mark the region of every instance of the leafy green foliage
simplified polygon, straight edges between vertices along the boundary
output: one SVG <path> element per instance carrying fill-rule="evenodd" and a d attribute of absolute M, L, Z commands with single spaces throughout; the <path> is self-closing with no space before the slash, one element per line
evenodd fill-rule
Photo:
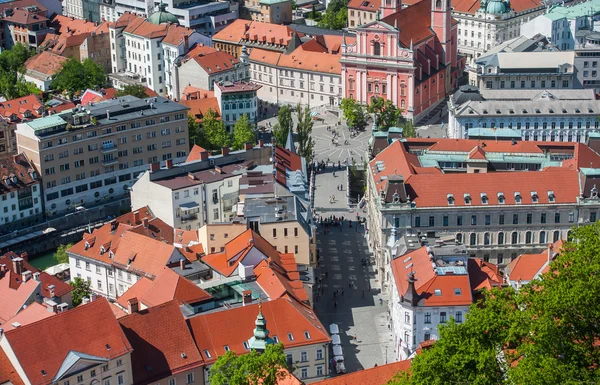
<path fill-rule="evenodd" d="M 411 373 L 399 375 L 391 384 L 402 385 L 464 383 L 480 385 L 517 384 L 567 384 L 598 383 L 600 379 L 600 350 L 597 345 L 600 340 L 600 307 L 597 302 L 600 295 L 600 280 L 597 275 L 600 269 L 600 223 L 573 229 L 573 240 L 562 247 L 560 255 L 550 264 L 549 271 L 516 292 L 511 288 L 495 289 L 485 295 L 485 300 L 472 306 L 463 324 L 451 323 L 440 328 L 440 338 L 431 348 L 416 356 L 412 363 Z"/>
<path fill-rule="evenodd" d="M 249 121 L 247 114 L 243 114 L 236 123 L 233 128 L 233 140 L 232 147 L 236 150 L 243 149 L 246 143 L 255 143 L 255 133 L 252 126 Z"/>
<path fill-rule="evenodd" d="M 321 20 L 318 24 L 319 27 L 339 30 L 347 26 L 347 21 L 348 13 L 347 4 L 345 0 L 332 0 L 329 4 L 325 12 L 322 16 Z"/>
<path fill-rule="evenodd" d="M 71 282 L 71 286 L 74 288 L 72 292 L 72 296 L 73 306 L 75 307 L 81 304 L 83 298 L 89 297 L 91 293 L 90 284 L 87 280 L 83 280 L 83 279 L 79 277 L 75 277 Z"/>
<path fill-rule="evenodd" d="M 103 87 L 107 84 L 107 78 L 103 67 L 97 64 L 92 60 L 88 58 L 81 62 L 75 58 L 71 58 L 63 65 L 63 69 L 55 78 L 52 83 L 51 87 L 60 92 L 67 92 L 71 95 L 89 88 L 95 89 Z"/>
<path fill-rule="evenodd" d="M 32 83 L 26 82 L 21 74 L 25 72 L 24 64 L 26 60 L 35 54 L 35 51 L 30 50 L 22 44 L 17 44 L 9 50 L 5 50 L 0 53 L 0 92 L 5 98 L 10 99 L 26 96 L 34 93 L 38 94 L 42 92 Z"/>
<path fill-rule="evenodd" d="M 276 385 L 278 381 L 284 378 L 286 373 L 281 371 L 287 366 L 282 344 L 267 345 L 264 352 L 260 354 L 254 350 L 249 353 L 238 356 L 233 351 L 229 351 L 224 355 L 219 357 L 215 363 L 210 369 L 209 376 L 210 385 Z"/>
<path fill-rule="evenodd" d="M 210 151 L 220 150 L 224 147 L 229 147 L 231 143 L 231 135 L 227 132 L 225 124 L 222 120 L 218 120 L 214 111 L 208 110 L 205 116 L 204 114 L 200 132 L 200 145 Z"/>
<path fill-rule="evenodd" d="M 401 110 L 390 100 L 385 99 L 381 97 L 376 97 L 371 99 L 371 103 L 369 105 L 367 109 L 368 112 L 377 114 L 377 126 L 380 131 L 387 131 L 391 127 L 397 125 L 401 116 Z"/>
<path fill-rule="evenodd" d="M 403 129 L 403 137 L 408 138 L 412 138 L 416 137 L 416 129 L 415 129 L 413 121 L 409 119 L 405 119 L 401 117 L 400 120 L 400 125 Z"/>
<path fill-rule="evenodd" d="M 136 97 L 139 98 L 147 98 L 148 96 L 146 93 L 146 87 L 140 84 L 135 84 L 133 85 L 128 85 L 124 86 L 123 90 L 120 90 L 116 92 L 116 96 L 119 97 L 127 95 L 131 95 Z"/>
<path fill-rule="evenodd" d="M 276 144 L 281 146 L 285 145 L 289 131 L 292 130 L 293 122 L 291 113 L 291 109 L 288 105 L 284 105 L 279 109 L 277 117 L 278 121 L 273 128 L 273 139 Z"/>
<path fill-rule="evenodd" d="M 349 127 L 360 129 L 364 129 L 366 125 L 366 117 L 365 113 L 364 106 L 360 105 L 355 99 L 343 98 L 340 106 L 342 110 L 345 121 L 346 120 Z"/>
<path fill-rule="evenodd" d="M 188 117 L 188 134 L 190 146 L 190 150 L 192 148 L 194 144 L 200 144 L 201 142 L 201 138 L 200 125 L 197 121 L 196 123 L 196 119 L 193 115 L 189 114 Z"/>
<path fill-rule="evenodd" d="M 70 243 L 66 245 L 59 245 L 55 253 L 55 258 L 58 264 L 59 263 L 67 263 L 69 262 L 69 258 L 67 252 L 67 250 L 73 246 L 73 245 L 74 244 Z"/>
<path fill-rule="evenodd" d="M 299 105 L 297 109 L 298 113 L 297 138 L 299 143 L 297 151 L 299 155 L 305 158 L 307 163 L 311 163 L 314 155 L 314 146 L 315 142 L 312 138 L 312 134 L 313 122 L 310 109 L 307 105 L 303 110 Z"/>

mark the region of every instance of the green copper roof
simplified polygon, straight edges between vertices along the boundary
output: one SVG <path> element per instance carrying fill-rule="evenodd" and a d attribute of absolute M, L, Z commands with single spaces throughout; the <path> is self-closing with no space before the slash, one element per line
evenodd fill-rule
<path fill-rule="evenodd" d="M 291 2 L 291 0 L 261 0 L 258 2 L 262 5 L 272 5 L 282 3 Z"/>
<path fill-rule="evenodd" d="M 250 350 L 255 350 L 261 352 L 265 350 L 267 345 L 274 344 L 274 340 L 269 337 L 269 331 L 266 327 L 266 320 L 262 313 L 262 307 L 263 306 L 259 305 L 259 312 L 257 318 L 255 322 L 255 328 L 253 332 L 253 338 L 252 336 L 248 342 Z"/>
<path fill-rule="evenodd" d="M 157 25 L 170 22 L 174 24 L 179 24 L 179 21 L 175 15 L 166 11 L 166 4 L 162 3 L 159 6 L 159 11 L 155 12 L 151 16 L 147 18 L 147 21 L 153 24 Z"/>
<path fill-rule="evenodd" d="M 595 15 L 600 12 L 600 0 L 591 0 L 583 2 L 568 7 L 560 4 L 553 5 L 544 16 L 554 21 L 559 20 L 564 18 L 569 19 L 575 19 L 580 17 L 589 16 Z"/>
<path fill-rule="evenodd" d="M 498 0 L 487 2 L 486 11 L 489 14 L 500 14 L 508 12 L 509 10 L 505 4 L 504 2 Z"/>

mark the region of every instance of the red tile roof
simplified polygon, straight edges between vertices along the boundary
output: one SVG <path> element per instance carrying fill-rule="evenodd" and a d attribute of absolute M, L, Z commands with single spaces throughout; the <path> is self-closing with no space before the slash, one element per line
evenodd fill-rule
<path fill-rule="evenodd" d="M 0 103 L 0 116 L 5 119 L 9 123 L 17 123 L 22 121 L 25 119 L 32 119 L 42 117 L 44 112 L 44 106 L 35 93 L 27 96 L 6 101 Z"/>
<path fill-rule="evenodd" d="M 198 145 L 194 144 L 186 160 L 186 162 L 201 160 L 201 156 L 200 154 L 208 151 L 202 147 Z"/>
<path fill-rule="evenodd" d="M 313 384 L 324 385 L 385 385 L 393 378 L 396 373 L 409 370 L 411 364 L 411 360 L 405 360 L 375 367 L 355 372 L 316 382 Z"/>
<path fill-rule="evenodd" d="M 203 365 L 203 360 L 196 346 L 177 302 L 173 301 L 126 316 L 118 320 L 133 348 L 132 361 L 133 379 L 136 384 L 145 385 Z"/>
<path fill-rule="evenodd" d="M 291 254 L 292 261 L 294 260 L 293 267 L 288 270 L 273 262 L 269 262 L 265 260 L 261 261 L 254 269 L 254 273 L 256 277 L 256 282 L 272 300 L 282 297 L 287 294 L 291 295 L 299 301 L 307 303 L 309 299 L 298 272 L 293 254 Z"/>
<path fill-rule="evenodd" d="M 279 45 L 287 46 L 296 32 L 287 26 L 248 20 L 238 19 L 213 36 L 213 41 L 219 41 L 237 44 L 244 40 L 248 40 L 252 42 L 273 42 Z M 304 36 L 300 34 L 298 36 Z"/>
<path fill-rule="evenodd" d="M 158 276 L 169 263 L 174 261 L 176 262 L 183 257 L 174 246 L 148 237 L 131 231 L 127 231 L 122 234 L 120 242 L 112 260 L 113 265 L 125 270 L 134 272 L 139 275 L 146 276 L 153 278 Z"/>
<path fill-rule="evenodd" d="M 0 194 L 5 194 L 8 192 L 16 191 L 35 184 L 40 183 L 41 179 L 39 174 L 36 170 L 34 166 L 27 157 L 24 152 L 20 154 L 16 155 L 7 154 L 0 156 Z"/>
<path fill-rule="evenodd" d="M 480 1 L 476 0 L 458 0 L 452 2 L 453 11 L 458 12 L 475 14 L 480 7 Z M 515 0 L 510 2 L 510 8 L 513 9 L 516 13 L 520 13 L 526 11 L 532 10 L 543 6 L 542 2 L 538 0 Z"/>
<path fill-rule="evenodd" d="M 25 68 L 29 71 L 33 71 L 41 73 L 47 75 L 54 75 L 61 71 L 63 64 L 67 62 L 69 59 L 65 57 L 52 53 L 48 51 L 43 51 L 38 54 L 28 59 L 24 64 Z"/>
<path fill-rule="evenodd" d="M 376 12 L 380 9 L 381 3 L 375 0 L 376 1 L 370 0 L 350 0 L 347 7 L 350 9 L 358 9 L 362 11 Z"/>
<path fill-rule="evenodd" d="M 4 16 L 3 19 L 6 22 L 22 25 L 30 25 L 36 23 L 44 22 L 48 20 L 43 14 L 44 13 L 39 11 L 31 12 L 25 9 L 21 9 L 15 8 L 12 14 Z"/>
<path fill-rule="evenodd" d="M 196 121 L 201 123 L 204 116 L 211 110 L 215 113 L 216 118 L 220 120 L 221 116 L 220 106 L 216 97 L 207 97 L 209 98 L 186 100 L 180 100 L 178 103 L 187 107 L 190 109 L 188 113 L 196 118 Z"/>
<path fill-rule="evenodd" d="M 550 258 L 549 252 L 552 252 L 552 258 L 554 258 L 556 254 L 560 253 L 563 243 L 562 239 L 551 245 L 552 249 L 551 250 L 547 249 L 538 254 L 524 254 L 520 255 L 508 264 L 505 270 L 507 274 L 507 279 L 510 281 L 517 282 L 522 281 L 526 283 L 534 279 L 536 275 L 541 274 L 548 265 Z"/>
<path fill-rule="evenodd" d="M 210 53 L 204 54 L 199 54 L 190 58 L 189 60 L 192 60 L 199 64 L 208 74 L 213 74 L 228 71 L 234 70 L 236 64 L 239 64 L 239 60 L 227 53 L 222 51 L 218 51 Z"/>
<path fill-rule="evenodd" d="M 275 153 L 277 163 L 276 164 L 276 172 L 275 177 L 278 183 L 283 184 L 281 185 L 286 186 L 287 182 L 287 172 L 292 171 L 302 171 L 302 157 L 297 154 L 292 152 L 281 146 L 276 146 Z"/>
<path fill-rule="evenodd" d="M 203 253 L 202 244 L 198 243 L 199 239 L 197 230 L 193 230 L 175 229 L 174 240 L 173 242 L 181 245 L 190 246 L 199 246 L 199 250 L 198 248 L 197 251 Z M 196 245 L 190 245 L 190 243 L 196 243 Z"/>
<path fill-rule="evenodd" d="M 161 273 L 152 281 L 144 277 L 138 281 L 117 300 L 117 303 L 126 309 L 128 306 L 128 300 L 132 298 L 138 298 L 138 300 L 148 307 L 155 306 L 174 300 L 180 303 L 187 303 L 192 304 L 204 301 L 210 299 L 211 295 L 188 280 L 174 272 L 170 269 L 165 267 Z"/>
<path fill-rule="evenodd" d="M 10 345 L 17 359 L 24 370 L 30 383 L 38 385 L 50 384 L 70 351 L 74 351 L 94 356 L 112 359 L 131 352 L 132 348 L 116 319 L 106 299 L 100 298 L 92 302 L 43 320 L 6 332 L 5 337 Z"/>
<path fill-rule="evenodd" d="M 30 279 L 26 282 L 21 282 L 21 275 L 17 275 L 10 270 L 0 279 L 0 323 L 3 323 L 12 318 L 20 311 L 23 309 L 23 306 L 36 299 L 35 293 L 39 288 L 40 282 Z"/>
<path fill-rule="evenodd" d="M 182 100 L 186 100 L 203 99 L 210 98 L 214 97 L 214 91 L 206 90 L 196 87 L 189 85 L 184 88 L 182 95 Z"/>
<path fill-rule="evenodd" d="M 3 349 L 0 348 L 0 384 L 4 384 L 9 383 L 13 385 L 25 385 L 23 381 L 17 372 L 9 359 Z"/>
<path fill-rule="evenodd" d="M 15 328 L 11 325 L 16 322 L 22 326 L 48 318 L 57 314 L 51 311 L 50 311 L 43 305 L 37 302 L 34 302 L 21 311 L 15 316 L 7 321 L 2 325 L 2 329 L 6 332 Z M 2 383 L 1 378 L 0 383 Z"/>
<path fill-rule="evenodd" d="M 55 15 L 50 24 L 56 31 L 58 35 L 75 35 L 103 31 L 104 33 L 108 31 L 108 23 L 103 23 L 99 24 L 89 21 L 61 15 Z"/>
<path fill-rule="evenodd" d="M 401 32 L 399 36 L 400 41 L 404 47 L 409 47 L 411 43 L 416 44 L 434 36 L 431 26 L 431 2 L 426 0 L 422 0 L 412 5 L 384 18 L 381 21 L 391 26 L 398 25 Z"/>
<path fill-rule="evenodd" d="M 200 314 L 188 319 L 194 340 L 207 365 L 214 363 L 219 356 L 225 354 L 225 345 L 238 354 L 248 353 L 242 344 L 252 337 L 258 310 L 258 303 L 206 314 Z M 276 336 L 285 348 L 289 348 L 317 344 L 325 344 L 331 341 L 327 332 L 311 309 L 288 296 L 268 302 L 262 304 L 262 312 L 267 322 L 270 337 Z M 306 338 L 305 333 L 306 331 L 311 338 Z M 289 339 L 289 334 L 293 336 L 293 341 Z M 205 351 L 209 351 L 210 357 L 207 356 Z"/>

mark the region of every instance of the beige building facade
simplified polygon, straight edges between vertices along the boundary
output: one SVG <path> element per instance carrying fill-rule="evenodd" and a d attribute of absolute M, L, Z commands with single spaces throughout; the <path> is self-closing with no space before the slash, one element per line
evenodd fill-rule
<path fill-rule="evenodd" d="M 127 196 L 135 178 L 152 163 L 171 162 L 185 159 L 189 148 L 187 142 L 187 108 L 163 98 L 157 97 L 144 100 L 129 96 L 107 101 L 19 124 L 17 130 L 18 151 L 24 152 L 43 176 L 45 210 L 48 214 L 65 212 L 79 206 L 99 204 Z"/>

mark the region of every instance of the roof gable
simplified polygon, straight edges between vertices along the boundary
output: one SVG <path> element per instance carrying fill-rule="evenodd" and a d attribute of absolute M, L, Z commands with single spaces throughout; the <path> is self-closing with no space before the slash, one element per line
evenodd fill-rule
<path fill-rule="evenodd" d="M 67 377 L 91 367 L 98 365 L 98 364 L 108 362 L 108 359 L 103 357 L 99 357 L 71 350 L 67 355 L 58 371 L 53 380 L 54 381 L 58 381 L 63 378 Z"/>

